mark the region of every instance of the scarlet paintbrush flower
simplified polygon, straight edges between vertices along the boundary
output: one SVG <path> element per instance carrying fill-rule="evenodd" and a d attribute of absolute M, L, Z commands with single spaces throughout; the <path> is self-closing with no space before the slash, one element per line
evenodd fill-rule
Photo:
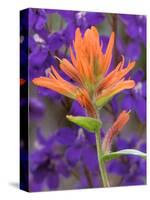
<path fill-rule="evenodd" d="M 111 144 L 114 137 L 118 134 L 119 134 L 119 133 L 124 126 L 125 126 L 129 119 L 129 112 L 123 111 L 122 111 L 117 119 L 114 123 L 112 127 L 110 128 L 106 134 L 104 139 L 103 142 L 103 151 L 105 152 L 109 152 L 110 150 Z"/>
<path fill-rule="evenodd" d="M 101 107 L 107 102 L 116 94 L 125 89 L 129 89 L 133 88 L 135 84 L 133 80 L 124 80 L 126 75 L 134 66 L 135 62 L 128 63 L 128 67 L 124 68 L 124 56 L 120 63 L 117 66 L 111 73 L 107 74 L 111 62 L 112 56 L 112 52 L 114 44 L 114 39 L 115 35 L 112 31 L 105 53 L 103 53 L 102 48 L 102 44 L 99 40 L 99 34 L 96 28 L 92 26 L 91 28 L 86 30 L 83 37 L 81 33 L 79 28 L 76 29 L 75 36 L 75 40 L 73 43 L 74 50 L 70 46 L 70 52 L 71 62 L 64 58 L 65 59 L 60 60 L 60 69 L 74 81 L 74 84 L 71 83 L 63 79 L 52 66 L 49 72 L 49 77 L 41 77 L 33 79 L 33 83 L 39 86 L 45 87 L 53 90 L 70 98 L 75 99 L 84 107 L 90 116 L 95 116 L 95 107 Z"/>

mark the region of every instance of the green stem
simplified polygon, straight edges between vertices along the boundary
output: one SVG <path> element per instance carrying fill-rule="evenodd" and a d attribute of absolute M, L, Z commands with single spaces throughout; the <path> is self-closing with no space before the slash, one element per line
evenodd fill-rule
<path fill-rule="evenodd" d="M 103 184 L 104 187 L 108 187 L 110 186 L 109 183 L 108 177 L 106 169 L 104 160 L 102 159 L 103 153 L 102 148 L 100 135 L 100 131 L 97 131 L 95 135 L 96 135 L 96 144 L 97 152 L 99 167 L 100 172 Z"/>

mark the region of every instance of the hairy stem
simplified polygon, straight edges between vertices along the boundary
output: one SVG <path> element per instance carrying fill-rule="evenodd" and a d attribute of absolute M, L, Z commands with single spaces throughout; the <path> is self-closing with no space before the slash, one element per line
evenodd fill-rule
<path fill-rule="evenodd" d="M 104 160 L 102 159 L 103 153 L 102 146 L 101 142 L 100 131 L 97 131 L 95 135 L 96 135 L 96 144 L 97 152 L 98 160 L 99 168 L 102 180 L 103 185 L 104 187 L 108 187 L 110 186 L 109 183 L 108 177 L 106 169 Z"/>

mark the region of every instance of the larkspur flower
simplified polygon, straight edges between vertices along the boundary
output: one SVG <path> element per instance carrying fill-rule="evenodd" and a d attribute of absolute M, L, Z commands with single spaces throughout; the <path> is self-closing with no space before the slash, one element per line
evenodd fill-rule
<path fill-rule="evenodd" d="M 60 175 L 64 176 L 66 179 L 70 174 L 70 172 L 67 165 L 63 159 L 60 153 L 56 152 L 57 151 L 53 149 L 55 144 L 56 138 L 55 134 L 52 135 L 47 138 L 44 137 L 43 134 L 40 129 L 37 129 L 36 147 L 30 154 L 30 159 L 31 163 L 30 167 L 31 177 L 30 176 L 31 187 L 35 185 L 36 185 L 38 190 L 43 190 L 45 184 L 49 189 L 54 190 L 58 188 L 59 187 Z M 33 189 L 36 190 L 36 188 Z"/>
<path fill-rule="evenodd" d="M 71 106 L 71 110 L 70 108 L 69 114 L 75 116 L 85 116 L 86 115 L 85 111 L 81 105 L 76 101 L 73 101 L 72 105 Z"/>
<path fill-rule="evenodd" d="M 120 37 L 119 36 L 116 42 L 117 50 L 119 54 L 123 54 L 127 60 L 133 59 L 131 60 L 139 61 L 140 58 L 141 60 L 142 51 L 145 49 L 142 49 L 141 43 L 138 41 L 137 40 L 129 39 L 129 41 L 125 41 L 125 39 Z"/>
<path fill-rule="evenodd" d="M 99 13 L 92 12 L 88 12 L 80 11 L 82 12 L 73 11 L 67 12 L 67 13 L 63 11 L 59 11 L 59 14 L 64 18 L 67 23 L 67 25 L 62 31 L 62 35 L 64 36 L 64 40 L 67 46 L 70 46 L 71 43 L 74 38 L 74 34 L 75 34 L 76 27 L 79 27 L 82 33 L 88 28 L 94 25 L 96 25 L 100 24 L 104 21 L 105 17 L 103 14 Z"/>
<path fill-rule="evenodd" d="M 29 103 L 29 112 L 31 119 L 35 119 L 38 120 L 36 119 L 41 119 L 43 117 L 45 110 L 45 106 L 43 102 L 44 101 L 41 101 L 37 98 L 30 98 Z"/>
<path fill-rule="evenodd" d="M 136 84 L 134 88 L 132 90 L 128 91 L 125 92 L 125 95 L 123 99 L 122 100 L 121 104 L 121 108 L 127 110 L 131 109 L 135 111 L 138 118 L 141 122 L 143 125 L 146 121 L 146 83 L 143 79 L 144 77 L 144 73 L 142 69 L 138 69 L 133 75 L 132 77 Z"/>
<path fill-rule="evenodd" d="M 33 83 L 38 86 L 47 87 L 45 88 L 51 89 L 70 98 L 75 99 L 86 109 L 87 113 L 91 116 L 96 116 L 95 106 L 97 107 L 101 107 L 107 102 L 116 94 L 125 89 L 129 89 L 133 88 L 135 84 L 133 80 L 125 80 L 125 77 L 128 72 L 134 68 L 135 62 L 129 62 L 128 66 L 124 69 L 124 57 L 122 57 L 122 61 L 118 64 L 114 70 L 107 74 L 111 61 L 115 35 L 113 32 L 111 35 L 105 53 L 102 52 L 102 42 L 99 42 L 99 36 L 98 32 L 96 28 L 92 26 L 91 28 L 86 30 L 83 37 L 81 33 L 79 28 L 77 28 L 75 34 L 74 49 L 70 48 L 71 62 L 64 58 L 60 61 L 60 67 L 62 71 L 72 79 L 75 83 L 71 83 L 62 78 L 58 73 L 52 65 L 49 71 L 49 77 L 41 77 L 33 79 Z M 93 105 L 93 101 L 95 101 L 95 105 Z"/>
<path fill-rule="evenodd" d="M 31 8 L 30 10 L 29 8 L 29 13 L 31 21 L 30 19 L 29 24 L 30 28 L 34 29 L 32 30 L 40 31 L 44 29 L 47 19 L 47 10 L 43 9 L 35 9 Z"/>
<path fill-rule="evenodd" d="M 125 186 L 132 185 L 141 185 L 145 184 L 145 180 L 144 176 L 146 175 L 146 161 L 136 156 L 135 157 L 131 156 L 125 156 L 118 159 L 115 159 L 109 162 L 108 169 L 109 173 L 118 175 L 120 178 L 120 180 L 119 181 L 118 179 L 119 185 Z M 137 136 L 137 134 L 132 134 L 132 137 L 129 137 L 126 139 L 122 137 L 120 137 L 116 138 L 115 145 L 116 150 L 127 149 L 131 148 L 135 148 L 143 151 L 144 153 L 145 151 L 145 141 Z"/>
<path fill-rule="evenodd" d="M 124 23 L 126 32 L 129 36 L 130 37 L 135 40 L 136 39 L 137 39 L 141 42 L 146 46 L 146 16 L 142 15 L 128 15 L 120 14 L 119 16 L 120 20 Z"/>

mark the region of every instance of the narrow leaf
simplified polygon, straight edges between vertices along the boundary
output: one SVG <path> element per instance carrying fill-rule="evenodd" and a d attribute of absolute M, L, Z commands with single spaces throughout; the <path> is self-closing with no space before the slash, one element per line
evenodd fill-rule
<path fill-rule="evenodd" d="M 108 153 L 103 156 L 102 159 L 107 160 L 111 160 L 117 158 L 121 156 L 127 155 L 138 156 L 143 157 L 141 158 L 146 159 L 146 154 L 138 150 L 132 149 L 126 149 L 122 150 L 115 152 Z"/>
<path fill-rule="evenodd" d="M 96 119 L 90 117 L 76 116 L 75 117 L 70 115 L 68 115 L 66 116 L 68 120 L 76 124 L 77 125 L 82 127 L 86 129 L 91 132 L 96 132 L 100 130 L 101 126 L 102 125 L 100 121 Z"/>

